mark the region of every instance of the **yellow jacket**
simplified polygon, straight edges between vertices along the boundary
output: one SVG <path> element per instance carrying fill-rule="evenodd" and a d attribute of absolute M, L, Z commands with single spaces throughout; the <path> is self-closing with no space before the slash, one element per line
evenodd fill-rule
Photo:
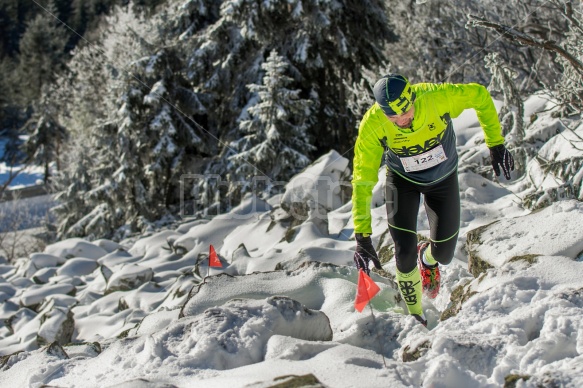
<path fill-rule="evenodd" d="M 405 132 L 389 121 L 377 103 L 368 110 L 361 121 L 358 137 L 356 141 L 353 165 L 352 196 L 355 233 L 372 233 L 370 209 L 373 189 L 378 180 L 378 172 L 383 155 L 386 151 L 387 165 L 390 170 L 408 180 L 420 185 L 430 185 L 438 182 L 457 170 L 457 156 L 455 136 L 451 119 L 457 117 L 466 109 L 472 108 L 476 110 L 479 122 L 484 132 L 486 144 L 490 147 L 504 143 L 496 110 L 490 94 L 484 86 L 475 83 L 465 84 L 442 84 L 420 83 L 411 86 L 417 97 L 414 102 L 415 109 L 411 132 Z M 441 162 L 428 168 L 411 171 L 411 165 L 420 165 L 427 159 L 438 158 Z"/>

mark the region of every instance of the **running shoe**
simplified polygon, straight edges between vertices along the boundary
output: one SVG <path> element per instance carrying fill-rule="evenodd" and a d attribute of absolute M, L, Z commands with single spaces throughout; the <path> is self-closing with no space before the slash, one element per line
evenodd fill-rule
<path fill-rule="evenodd" d="M 440 273 L 439 268 L 437 263 L 433 266 L 428 266 L 424 264 L 422 258 L 425 251 L 429 246 L 429 242 L 423 242 L 418 244 L 417 250 L 418 254 L 417 260 L 422 279 L 422 283 L 423 291 L 425 295 L 432 299 L 436 298 L 439 292 L 440 286 Z"/>

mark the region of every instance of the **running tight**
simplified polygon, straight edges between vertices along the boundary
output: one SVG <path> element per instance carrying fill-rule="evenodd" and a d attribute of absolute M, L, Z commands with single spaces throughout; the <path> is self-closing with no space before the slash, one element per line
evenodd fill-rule
<path fill-rule="evenodd" d="M 419 185 L 409 181 L 389 170 L 387 177 L 385 191 L 385 197 L 390 233 L 395 244 L 396 267 L 402 273 L 408 274 L 416 267 L 417 251 L 417 220 L 421 195 L 424 194 L 424 203 L 430 226 L 431 254 L 439 264 L 449 264 L 453 257 L 456 245 L 460 222 L 460 202 L 457 170 L 444 179 L 435 184 L 427 186 Z"/>

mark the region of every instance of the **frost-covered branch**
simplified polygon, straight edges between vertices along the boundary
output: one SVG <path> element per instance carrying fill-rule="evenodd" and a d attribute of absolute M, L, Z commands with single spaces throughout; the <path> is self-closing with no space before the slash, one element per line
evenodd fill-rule
<path fill-rule="evenodd" d="M 583 75 L 583 64 L 573 55 L 554 42 L 549 40 L 543 40 L 535 38 L 530 35 L 521 32 L 511 27 L 501 24 L 489 21 L 476 15 L 469 15 L 468 25 L 487 28 L 495 30 L 507 39 L 520 43 L 518 44 L 536 47 L 555 52 L 567 60 L 582 77 Z"/>

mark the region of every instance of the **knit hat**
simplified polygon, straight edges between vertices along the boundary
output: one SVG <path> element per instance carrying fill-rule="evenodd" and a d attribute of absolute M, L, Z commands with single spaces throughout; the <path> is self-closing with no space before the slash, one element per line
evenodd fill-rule
<path fill-rule="evenodd" d="M 376 102 L 378 103 L 385 114 L 390 116 L 403 114 L 409 110 L 415 98 L 415 94 L 412 90 L 411 86 L 408 81 L 404 76 L 397 74 L 388 74 L 379 79 L 375 84 L 373 90 Z"/>

